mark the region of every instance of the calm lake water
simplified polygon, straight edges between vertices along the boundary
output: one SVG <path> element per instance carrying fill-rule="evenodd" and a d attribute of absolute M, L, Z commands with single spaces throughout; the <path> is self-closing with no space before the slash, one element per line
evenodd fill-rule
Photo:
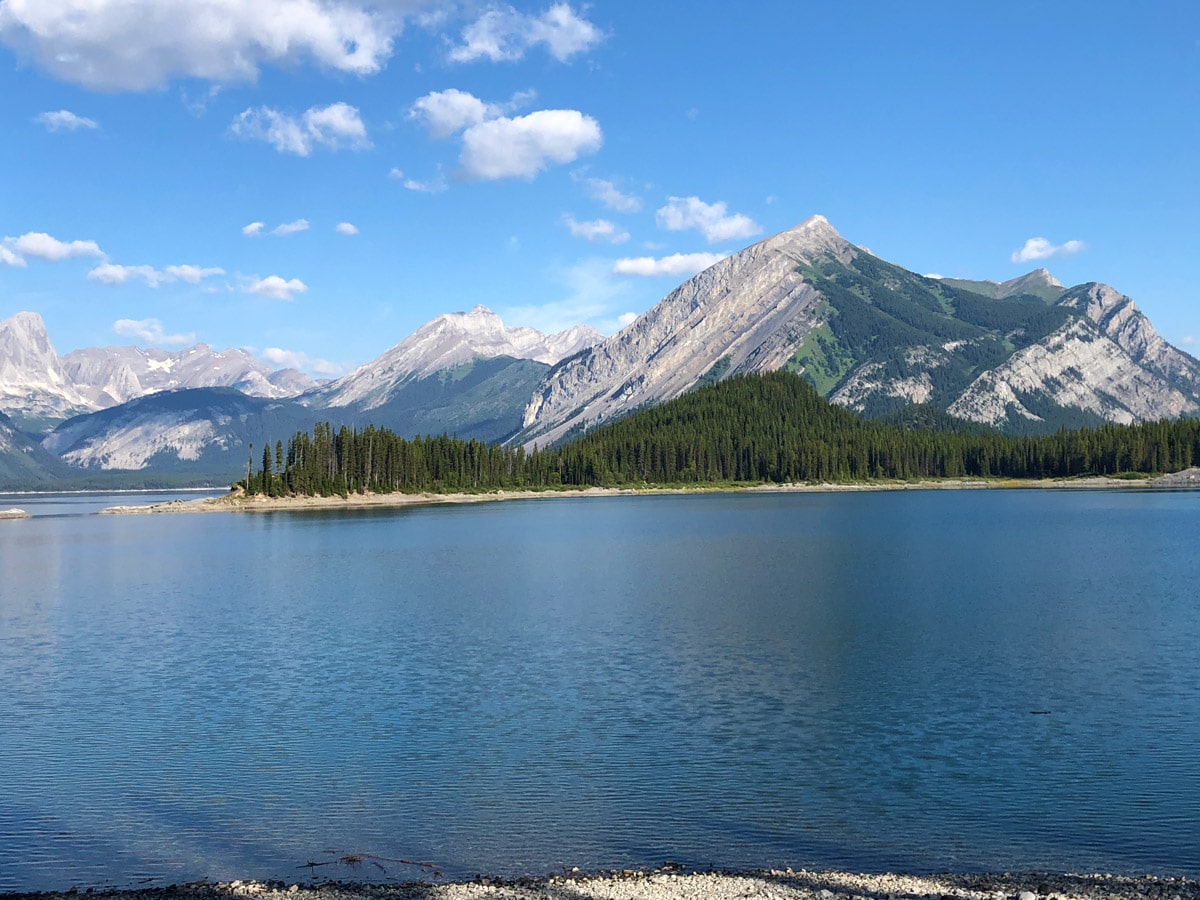
<path fill-rule="evenodd" d="M 803 495 L 757 494 L 540 500 L 374 512 L 117 517 L 46 512 L 29 498 L 0 498 L 40 515 L 0 524 L 0 891 L 236 878 L 391 880 L 431 876 L 396 859 L 435 863 L 446 877 L 682 863 L 694 867 L 816 866 L 876 870 L 1091 870 L 1200 875 L 1200 493 L 997 491 Z M 375 855 L 354 867 L 336 861 L 350 853 Z"/>

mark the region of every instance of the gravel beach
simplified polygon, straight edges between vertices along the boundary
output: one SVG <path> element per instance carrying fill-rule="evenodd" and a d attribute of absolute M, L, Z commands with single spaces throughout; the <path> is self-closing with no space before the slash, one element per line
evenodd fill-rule
<path fill-rule="evenodd" d="M 1190 879 L 1144 876 L 1017 874 L 976 874 L 914 875 L 768 870 L 749 873 L 685 873 L 671 869 L 594 874 L 566 873 L 547 877 L 509 880 L 482 878 L 470 882 L 381 884 L 330 882 L 312 885 L 242 881 L 191 884 L 136 890 L 3 894 L 4 900 L 77 900 L 81 896 L 111 900 L 230 900 L 237 897 L 258 900 L 480 900 L 742 900 L 749 897 L 770 900 L 1047 900 L 1200 900 L 1200 882 Z"/>
<path fill-rule="evenodd" d="M 1200 489 L 1200 469 L 1189 470 L 1152 479 L 1120 479 L 1102 476 L 1061 479 L 1024 480 L 1000 479 L 947 479 L 910 482 L 880 482 L 821 484 L 769 484 L 741 487 L 706 487 L 582 488 L 534 490 L 501 490 L 484 493 L 430 493 L 352 494 L 347 497 L 298 496 L 269 498 L 262 495 L 247 497 L 238 490 L 219 498 L 180 500 L 147 505 L 124 505 L 105 508 L 100 513 L 121 515 L 136 514 L 233 512 L 260 512 L 326 509 L 395 508 L 426 505 L 475 503 L 519 499 L 542 499 L 717 492 L 825 493 L 834 492 L 1021 489 L 1098 490 L 1129 489 Z"/>

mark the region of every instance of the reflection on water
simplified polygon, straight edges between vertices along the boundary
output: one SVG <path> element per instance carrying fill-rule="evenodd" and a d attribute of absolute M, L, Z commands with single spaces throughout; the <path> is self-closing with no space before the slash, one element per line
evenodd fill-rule
<path fill-rule="evenodd" d="M 447 876 L 660 864 L 668 859 L 694 866 L 800 865 L 865 869 L 1041 869 L 1200 872 L 1200 774 L 1195 665 L 1198 494 L 961 492 L 852 495 L 721 495 L 540 501 L 337 514 L 75 517 L 26 520 L 0 532 L 0 747 L 5 783 L 0 806 L 0 890 L 227 877 L 417 877 L 422 873 L 392 862 L 355 871 L 296 868 L 352 852 L 436 862 Z"/>

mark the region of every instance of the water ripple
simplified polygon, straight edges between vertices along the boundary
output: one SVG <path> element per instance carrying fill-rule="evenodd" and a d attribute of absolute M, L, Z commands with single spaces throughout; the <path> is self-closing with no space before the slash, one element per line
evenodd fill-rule
<path fill-rule="evenodd" d="M 416 877 L 398 858 L 436 862 L 446 876 L 659 864 L 668 859 L 695 866 L 813 865 L 868 869 L 1053 869 L 1200 873 L 1200 731 L 1194 647 L 1200 646 L 1200 610 L 1195 603 L 1197 495 L 969 494 L 641 498 L 504 504 L 347 515 L 33 519 L 0 548 L 0 891 L 222 878 Z M 382 858 L 349 872 L 337 860 L 360 852 Z"/>

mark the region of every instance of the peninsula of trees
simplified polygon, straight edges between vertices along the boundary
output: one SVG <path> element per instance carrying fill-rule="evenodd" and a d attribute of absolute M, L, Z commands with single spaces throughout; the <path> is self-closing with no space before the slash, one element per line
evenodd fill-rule
<path fill-rule="evenodd" d="M 825 401 L 805 379 L 784 370 L 768 374 L 736 376 L 603 426 L 561 447 L 531 451 L 446 436 L 403 438 L 385 429 L 334 429 L 326 422 L 263 449 L 259 471 L 248 466 L 246 493 L 274 496 L 412 492 L 463 492 L 566 487 L 756 483 L 809 483 L 977 477 L 1034 479 L 1090 475 L 1174 472 L 1200 463 L 1200 420 L 1189 419 L 1061 431 L 1049 436 L 1011 437 L 929 415 L 924 421 L 934 427 L 905 427 L 920 415 L 890 423 L 866 420 Z"/>

